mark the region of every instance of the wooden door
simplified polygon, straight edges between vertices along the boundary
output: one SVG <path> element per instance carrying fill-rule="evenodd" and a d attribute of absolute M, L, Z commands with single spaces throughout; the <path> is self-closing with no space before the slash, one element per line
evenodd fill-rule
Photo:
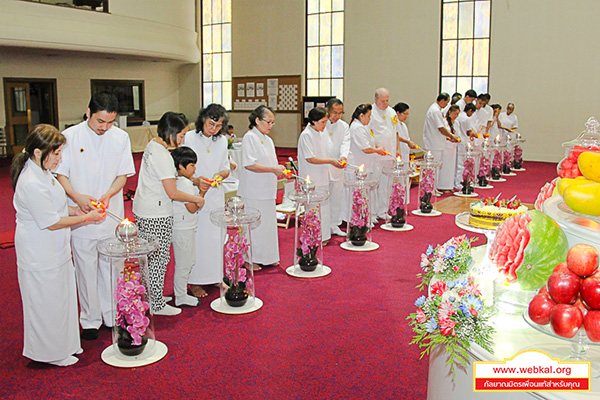
<path fill-rule="evenodd" d="M 31 105 L 29 92 L 30 88 L 28 83 L 24 82 L 4 82 L 5 96 L 7 133 L 8 147 L 12 150 L 12 154 L 16 154 L 24 148 L 26 138 L 31 129 Z"/>

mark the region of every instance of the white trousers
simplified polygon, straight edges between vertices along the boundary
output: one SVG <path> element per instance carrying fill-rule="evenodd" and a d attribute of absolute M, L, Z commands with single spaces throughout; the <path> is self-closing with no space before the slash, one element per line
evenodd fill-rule
<path fill-rule="evenodd" d="M 187 286 L 191 271 L 196 262 L 196 231 L 192 229 L 179 230 L 173 229 L 172 241 L 173 251 L 175 261 L 174 278 L 174 295 L 177 297 L 182 297 L 187 295 Z"/>
<path fill-rule="evenodd" d="M 464 163 L 466 156 L 463 154 L 459 154 L 457 151 L 456 160 L 456 169 L 454 181 L 454 188 L 457 189 L 462 189 L 463 185 L 462 184 L 463 181 Z"/>
<path fill-rule="evenodd" d="M 80 323 L 83 329 L 88 329 L 93 328 L 98 329 L 104 321 L 104 326 L 111 327 L 114 325 L 115 313 L 112 303 L 112 292 L 110 272 L 110 261 L 104 257 L 99 257 L 97 249 L 98 240 L 94 239 L 86 239 L 72 236 L 71 240 L 72 246 L 73 258 L 75 267 L 80 309 Z"/>
<path fill-rule="evenodd" d="M 251 199 L 243 196 L 245 205 L 259 210 L 261 214 L 260 225 L 251 231 L 252 248 L 252 262 L 260 264 L 269 265 L 276 263 L 280 261 L 278 241 L 277 221 L 275 207 L 275 199 L 263 200 Z"/>
<path fill-rule="evenodd" d="M 338 226 L 342 223 L 343 218 L 342 214 L 344 199 L 344 188 L 343 181 L 330 181 L 329 187 L 330 199 L 329 197 L 330 213 L 330 218 L 331 228 Z"/>
<path fill-rule="evenodd" d="M 321 215 L 321 231 L 322 241 L 330 240 L 331 236 L 331 226 L 330 201 L 330 197 L 320 203 Z M 314 190 L 327 193 L 329 192 L 329 185 L 324 186 L 316 186 Z"/>
<path fill-rule="evenodd" d="M 72 261 L 71 260 L 56 268 L 40 271 L 29 271 L 18 268 L 18 279 L 23 305 L 24 346 L 23 355 L 30 359 L 41 362 L 48 362 L 61 360 L 72 355 L 81 348 L 79 334 L 76 286 L 75 281 L 75 274 Z"/>
<path fill-rule="evenodd" d="M 442 154 L 442 164 L 440 168 L 439 177 L 439 182 L 437 186 L 441 190 L 450 190 L 454 188 L 454 182 L 456 166 L 456 162 L 457 144 L 455 143 L 448 142 Z"/>

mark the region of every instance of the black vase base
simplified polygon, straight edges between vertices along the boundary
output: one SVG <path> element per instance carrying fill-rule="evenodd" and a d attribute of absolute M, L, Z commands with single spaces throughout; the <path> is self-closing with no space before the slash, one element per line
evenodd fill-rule
<path fill-rule="evenodd" d="M 298 263 L 298 266 L 299 264 L 301 270 L 307 272 L 311 272 L 315 270 L 317 268 L 318 264 L 318 260 L 311 260 L 307 261 L 301 258 Z"/>
<path fill-rule="evenodd" d="M 131 341 L 120 336 L 117 340 L 117 346 L 120 352 L 124 355 L 132 357 L 142 354 L 145 348 L 148 341 L 147 337 L 143 335 L 142 339 L 142 343 L 139 345 L 133 345 Z"/>
<path fill-rule="evenodd" d="M 225 299 L 228 305 L 232 307 L 241 307 L 245 305 L 248 299 L 248 294 L 244 292 L 237 292 L 229 293 L 231 292 L 226 292 L 225 297 Z"/>

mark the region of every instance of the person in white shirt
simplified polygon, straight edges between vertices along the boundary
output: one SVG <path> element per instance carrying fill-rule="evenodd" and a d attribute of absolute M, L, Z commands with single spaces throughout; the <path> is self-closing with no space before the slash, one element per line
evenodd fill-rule
<path fill-rule="evenodd" d="M 328 157 L 347 162 L 350 149 L 350 135 L 349 126 L 345 121 L 341 119 L 344 113 L 344 106 L 342 101 L 336 98 L 329 100 L 326 104 L 328 112 L 328 121 L 325 131 L 328 135 L 327 148 L 327 153 Z M 342 236 L 347 236 L 339 227 L 342 222 L 342 205 L 344 201 L 344 170 L 330 164 L 329 169 L 329 189 L 330 197 L 329 202 L 330 206 L 331 234 Z"/>
<path fill-rule="evenodd" d="M 298 150 L 299 176 L 303 178 L 310 176 L 311 181 L 315 183 L 315 190 L 327 193 L 329 193 L 329 165 L 342 169 L 342 165 L 338 159 L 327 157 L 327 135 L 324 131 L 328 121 L 326 108 L 316 107 L 309 111 L 308 116 L 308 124 L 300 135 L 298 142 Z M 331 237 L 331 224 L 329 210 L 329 198 L 321 203 L 321 232 L 322 240 L 325 244 Z"/>
<path fill-rule="evenodd" d="M 500 123 L 507 129 L 512 133 L 518 129 L 518 120 L 517 116 L 514 112 L 515 107 L 513 103 L 508 103 L 506 110 L 506 112 L 501 113 L 499 116 Z"/>
<path fill-rule="evenodd" d="M 447 115 L 445 119 L 445 128 L 458 139 L 456 141 L 446 140 L 445 147 L 443 151 L 439 173 L 437 186 L 441 192 L 450 192 L 454 187 L 454 179 L 456 168 L 457 141 L 459 141 L 455 121 L 460 111 L 459 107 L 456 105 L 451 105 L 448 109 Z"/>
<path fill-rule="evenodd" d="M 472 123 L 473 121 L 471 118 L 477 109 L 473 103 L 469 103 L 464 107 L 464 112 L 460 112 L 455 122 L 456 128 L 460 141 L 458 144 L 457 151 L 456 172 L 454 180 L 454 188 L 458 190 L 462 189 L 465 154 L 467 147 L 467 143 L 471 143 L 472 146 L 474 146 L 473 140 L 477 137 L 477 133 L 473 129 Z"/>
<path fill-rule="evenodd" d="M 430 151 L 435 161 L 441 162 L 443 153 L 446 147 L 446 142 L 449 141 L 454 143 L 458 142 L 458 136 L 454 135 L 448 130 L 447 123 L 443 114 L 442 109 L 446 107 L 449 102 L 449 95 L 446 93 L 441 93 L 436 99 L 436 100 L 429 108 L 426 114 L 423 132 L 423 139 L 425 151 Z"/>
<path fill-rule="evenodd" d="M 71 256 L 70 227 L 90 221 L 101 221 L 105 216 L 104 210 L 94 209 L 87 214 L 75 207 L 68 207 L 64 189 L 53 176 L 51 172 L 59 163 L 66 138 L 53 126 L 43 124 L 35 126 L 26 138 L 24 150 L 15 156 L 11 168 L 12 186 L 15 191 L 13 202 L 16 214 L 15 246 L 17 261 L 19 286 L 23 305 L 24 346 L 23 355 L 32 360 L 62 366 L 72 365 L 79 360 L 73 355 L 82 353 L 80 344 L 75 273 Z"/>
<path fill-rule="evenodd" d="M 90 212 L 93 207 L 90 201 L 101 202 L 111 213 L 124 218 L 124 203 L 122 190 L 128 178 L 136 173 L 134 166 L 129 135 L 124 131 L 112 125 L 118 114 L 118 101 L 115 95 L 107 92 L 101 92 L 92 95 L 86 114 L 87 120 L 67 129 L 63 133 L 67 139 L 64 149 L 62 162 L 56 170 L 57 177 L 70 199 L 69 204 L 73 206 L 77 205 L 83 212 Z M 72 227 L 71 241 L 79 295 L 81 334 L 82 339 L 93 340 L 98 337 L 98 330 L 102 323 L 108 327 L 113 327 L 115 315 L 112 306 L 112 297 L 110 277 L 110 264 L 107 259 L 98 255 L 97 246 L 99 241 L 113 236 L 118 222 L 111 218 L 98 222 L 90 222 Z"/>
<path fill-rule="evenodd" d="M 399 150 L 401 158 L 403 161 L 406 168 L 409 168 L 410 164 L 410 149 L 416 149 L 418 147 L 410 138 L 406 121 L 410 112 L 408 103 L 401 102 L 396 104 L 393 108 L 395 110 L 397 121 L 396 125 L 397 143 L 397 147 Z M 407 190 L 406 195 L 406 199 L 407 205 L 410 201 L 410 190 Z"/>
<path fill-rule="evenodd" d="M 196 262 L 196 233 L 198 225 L 198 204 L 189 202 L 185 203 L 177 201 L 173 203 L 173 230 L 172 243 L 175 262 L 174 279 L 174 285 L 175 305 L 199 306 L 201 299 L 187 294 L 187 287 L 190 274 Z M 177 172 L 176 186 L 179 191 L 195 196 L 197 192 L 192 180 L 196 170 L 197 155 L 192 148 L 182 146 L 175 149 L 171 153 Z"/>
<path fill-rule="evenodd" d="M 485 101 L 484 109 L 487 114 L 487 123 L 486 132 L 485 130 L 486 135 L 489 135 L 489 131 L 493 124 L 494 118 L 494 112 L 492 108 L 489 104 L 491 100 L 491 95 L 488 93 L 483 94 Z"/>
<path fill-rule="evenodd" d="M 196 123 L 196 129 L 186 133 L 183 145 L 192 148 L 197 156 L 196 170 L 193 181 L 196 186 L 206 193 L 204 197 L 206 202 L 204 207 L 198 213 L 198 229 L 196 233 L 196 249 L 199 256 L 193 268 L 189 278 L 190 288 L 193 295 L 197 297 L 206 297 L 208 292 L 201 286 L 220 284 L 223 279 L 223 260 L 222 245 L 225 240 L 224 233 L 219 226 L 213 224 L 210 220 L 210 213 L 216 209 L 223 209 L 225 205 L 225 190 L 222 184 L 211 186 L 208 181 L 218 179 L 224 180 L 230 176 L 230 167 L 227 146 L 228 142 L 222 131 L 227 126 L 228 118 L 226 110 L 221 104 L 211 104 L 199 111 Z"/>
<path fill-rule="evenodd" d="M 201 188 L 199 197 L 177 190 L 176 181 L 177 172 L 168 148 L 177 147 L 183 142 L 188 126 L 178 113 L 168 112 L 161 117 L 157 129 L 158 136 L 149 142 L 145 148 L 140 169 L 138 184 L 132 208 L 138 227 L 139 236 L 148 240 L 157 239 L 159 248 L 148 256 L 149 293 L 151 310 L 154 315 L 161 315 L 172 316 L 180 313 L 181 309 L 168 305 L 163 296 L 165 274 L 170 260 L 170 247 L 172 238 L 173 216 L 173 201 L 189 202 L 194 203 L 201 209 L 204 204 L 204 193 Z"/>
<path fill-rule="evenodd" d="M 277 179 L 285 177 L 284 166 L 279 165 L 273 141 L 269 136 L 275 122 L 275 115 L 271 108 L 262 105 L 253 110 L 249 117 L 249 130 L 244 136 L 242 142 L 242 161 L 240 182 L 238 193 L 247 206 L 258 209 L 261 214 L 260 224 L 252 232 L 252 250 L 253 266 L 255 270 L 262 269 L 262 266 L 279 265 L 280 258 L 279 253 L 276 212 L 276 205 Z"/>
<path fill-rule="evenodd" d="M 498 135 L 501 144 L 507 144 L 507 139 L 509 135 L 509 130 L 501 124 L 499 117 L 502 109 L 499 104 L 493 104 L 491 107 L 493 111 L 493 116 L 492 125 L 490 126 L 489 133 L 491 140 L 494 140 Z"/>
<path fill-rule="evenodd" d="M 472 89 L 466 91 L 464 97 L 457 101 L 455 105 L 458 105 L 461 112 L 464 112 L 464 109 L 467 104 L 472 104 L 473 102 L 477 97 L 477 93 Z"/>
<path fill-rule="evenodd" d="M 370 127 L 375 136 L 375 140 L 378 146 L 388 152 L 386 157 L 377 157 L 374 164 L 373 177 L 379 181 L 377 188 L 373 190 L 374 197 L 373 208 L 373 215 L 380 219 L 385 219 L 388 208 L 388 180 L 387 175 L 382 174 L 384 167 L 392 165 L 397 154 L 396 143 L 396 126 L 398 122 L 394 110 L 389 105 L 389 91 L 385 88 L 378 88 L 374 95 L 375 105 L 372 109 Z"/>
<path fill-rule="evenodd" d="M 478 135 L 477 139 L 474 142 L 476 146 L 481 147 L 483 143 L 484 138 L 489 136 L 487 129 L 488 121 L 489 117 L 485 107 L 487 97 L 483 94 L 480 94 L 477 98 L 475 102 L 475 106 L 476 110 L 472 118 L 471 124 L 473 129 Z"/>

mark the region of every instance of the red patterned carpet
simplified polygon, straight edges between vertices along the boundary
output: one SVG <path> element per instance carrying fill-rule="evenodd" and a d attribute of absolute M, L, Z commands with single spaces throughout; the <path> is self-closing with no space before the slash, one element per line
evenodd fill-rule
<path fill-rule="evenodd" d="M 339 248 L 340 238 L 334 237 L 324 251 L 326 264 L 332 268 L 332 274 L 324 278 L 308 280 L 295 279 L 286 275 L 284 269 L 292 263 L 294 230 L 279 229 L 281 267 L 260 271 L 256 277 L 256 293 L 265 306 L 253 314 L 237 316 L 221 315 L 210 310 L 209 303 L 219 295 L 216 287 L 198 308 L 187 308 L 177 317 L 155 317 L 156 338 L 168 346 L 169 352 L 162 361 L 146 367 L 120 370 L 102 363 L 99 355 L 111 342 L 109 329 L 101 330 L 99 340 L 81 343 L 85 351 L 76 365 L 66 368 L 52 367 L 32 362 L 22 356 L 22 311 L 17 279 L 14 249 L 0 250 L 2 273 L 0 290 L 3 294 L 3 305 L 0 317 L 0 399 L 56 399 L 75 398 L 108 399 L 118 398 L 161 399 L 165 398 L 224 399 L 425 399 L 427 394 L 428 360 L 419 360 L 419 349 L 408 345 L 412 335 L 405 319 L 413 309 L 418 293 L 415 288 L 420 256 L 429 243 L 442 243 L 453 235 L 465 233 L 454 225 L 454 216 L 445 214 L 439 218 L 407 217 L 415 229 L 410 232 L 395 233 L 374 229 L 373 240 L 381 245 L 379 250 L 369 253 L 350 253 Z M 533 203 L 540 187 L 555 176 L 555 164 L 525 162 L 527 170 L 488 191 L 485 195 L 519 196 L 524 202 Z M 0 232 L 10 232 L 15 227 L 8 168 L 0 168 L 2 192 Z M 172 294 L 172 264 L 170 264 L 165 294 Z M 414 187 L 411 208 L 415 208 L 416 192 Z"/>

